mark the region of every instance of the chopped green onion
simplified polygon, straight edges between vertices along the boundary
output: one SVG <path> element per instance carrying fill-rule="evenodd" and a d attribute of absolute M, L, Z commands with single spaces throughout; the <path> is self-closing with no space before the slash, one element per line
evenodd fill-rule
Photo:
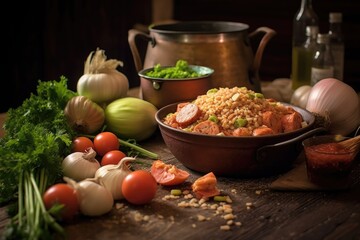
<path fill-rule="evenodd" d="M 219 121 L 216 115 L 212 115 L 210 116 L 209 116 L 208 120 L 209 120 L 215 123 L 219 123 L 217 122 Z"/>
<path fill-rule="evenodd" d="M 236 128 L 242 127 L 246 126 L 248 122 L 247 119 L 241 118 L 239 118 L 235 120 L 234 125 Z"/>
<path fill-rule="evenodd" d="M 213 94 L 217 92 L 219 90 L 216 88 L 211 88 L 213 89 L 209 89 L 207 92 L 207 94 Z"/>
<path fill-rule="evenodd" d="M 255 95 L 251 93 L 248 93 L 248 97 L 251 99 L 254 99 L 255 97 Z"/>
<path fill-rule="evenodd" d="M 227 196 L 214 196 L 213 200 L 214 198 L 214 201 L 222 202 L 226 202 L 227 200 Z"/>
<path fill-rule="evenodd" d="M 261 93 L 255 93 L 255 98 L 264 98 L 264 95 Z"/>
<path fill-rule="evenodd" d="M 172 189 L 170 193 L 172 194 L 170 195 L 178 196 L 182 194 L 182 191 L 179 189 Z"/>

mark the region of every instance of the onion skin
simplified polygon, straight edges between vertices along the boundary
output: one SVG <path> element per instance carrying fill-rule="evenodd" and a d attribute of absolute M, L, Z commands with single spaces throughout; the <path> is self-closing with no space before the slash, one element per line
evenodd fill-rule
<path fill-rule="evenodd" d="M 123 138 L 134 139 L 139 142 L 148 138 L 154 133 L 157 128 L 157 124 L 155 119 L 155 115 L 158 109 L 151 103 L 141 99 L 133 97 L 124 97 L 116 100 L 110 103 L 105 109 L 105 123 L 108 130 Z"/>
<path fill-rule="evenodd" d="M 301 86 L 294 91 L 292 96 L 291 99 L 290 103 L 296 106 L 298 106 L 304 109 L 306 108 L 306 106 L 310 92 L 312 88 L 310 85 L 305 85 Z"/>
<path fill-rule="evenodd" d="M 328 116 L 330 120 L 329 132 L 333 134 L 339 134 L 345 136 L 349 135 L 352 132 L 360 125 L 360 112 L 358 95 L 352 87 L 341 81 L 334 78 L 326 78 L 316 83 L 311 89 L 306 106 L 306 110 L 324 116 Z"/>
<path fill-rule="evenodd" d="M 62 162 L 62 168 L 64 176 L 68 177 L 76 181 L 80 181 L 85 179 L 88 178 L 94 177 L 94 176 L 96 172 L 100 167 L 100 163 L 95 159 L 96 153 L 93 148 L 90 148 L 84 152 L 74 152 L 65 157 Z"/>
<path fill-rule="evenodd" d="M 69 124 L 75 131 L 87 134 L 92 134 L 99 130 L 103 125 L 105 121 L 105 116 L 104 109 L 94 102 L 84 96 L 75 96 L 69 100 L 64 110 L 64 113 Z"/>
<path fill-rule="evenodd" d="M 88 74 L 82 75 L 78 81 L 77 86 L 77 90 L 79 94 L 87 97 L 93 101 L 100 104 L 104 103 L 108 103 L 119 98 L 126 96 L 129 88 L 128 78 L 122 73 L 115 70 L 110 70 L 106 73 Z"/>
<path fill-rule="evenodd" d="M 80 95 L 88 97 L 91 100 L 101 105 L 110 103 L 110 102 L 122 97 L 125 97 L 129 88 L 129 83 L 127 77 L 122 73 L 117 70 L 117 66 L 123 66 L 123 62 L 115 59 L 110 59 L 108 60 L 105 54 L 105 51 L 97 48 L 97 50 L 90 53 L 85 63 L 84 70 L 84 74 L 80 78 L 77 83 L 77 91 Z"/>
<path fill-rule="evenodd" d="M 80 211 L 83 215 L 88 216 L 100 216 L 105 214 L 111 211 L 113 207 L 114 201 L 111 192 L 101 185 L 93 178 L 88 178 L 78 182 L 72 179 L 67 177 L 63 177 L 64 181 L 70 185 L 76 190 L 78 198 Z"/>

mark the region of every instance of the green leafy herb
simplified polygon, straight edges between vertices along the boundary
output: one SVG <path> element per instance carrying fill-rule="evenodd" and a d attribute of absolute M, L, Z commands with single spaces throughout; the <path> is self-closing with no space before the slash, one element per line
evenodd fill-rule
<path fill-rule="evenodd" d="M 62 76 L 59 81 L 39 82 L 37 89 L 37 94 L 33 94 L 27 99 L 18 108 L 9 110 L 4 125 L 5 135 L 0 141 L 0 202 L 2 205 L 12 203 L 17 200 L 17 204 L 10 223 L 5 233 L 6 239 L 42 239 L 49 238 L 52 230 L 63 234 L 63 229 L 46 210 L 42 200 L 42 195 L 48 186 L 52 185 L 61 175 L 61 162 L 64 156 L 70 153 L 70 145 L 75 133 L 67 123 L 63 110 L 69 99 L 77 94 L 67 88 L 67 79 Z"/>
<path fill-rule="evenodd" d="M 192 78 L 199 77 L 203 75 L 199 73 L 193 69 L 188 65 L 187 61 L 183 60 L 178 60 L 175 66 L 171 67 L 161 67 L 161 65 L 160 64 L 156 64 L 153 69 L 153 70 L 146 73 L 146 76 L 157 78 L 171 79 L 188 78 Z"/>

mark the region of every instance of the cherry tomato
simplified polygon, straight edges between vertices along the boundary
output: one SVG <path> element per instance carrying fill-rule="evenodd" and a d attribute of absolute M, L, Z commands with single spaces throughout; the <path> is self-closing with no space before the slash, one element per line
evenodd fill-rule
<path fill-rule="evenodd" d="M 155 160 L 157 161 L 154 161 L 151 167 L 151 173 L 157 182 L 162 185 L 167 186 L 177 185 L 182 183 L 185 182 L 190 175 L 189 173 L 183 170 L 179 169 L 174 165 L 170 164 L 166 164 L 160 160 Z"/>
<path fill-rule="evenodd" d="M 122 158 L 126 157 L 126 154 L 123 152 L 119 150 L 111 150 L 104 155 L 101 160 L 101 166 L 108 165 L 108 164 L 112 164 L 117 165 L 120 161 Z"/>
<path fill-rule="evenodd" d="M 129 202 L 133 204 L 140 205 L 147 204 L 155 197 L 157 189 L 157 183 L 156 181 L 149 171 L 143 170 L 135 170 L 127 175 L 124 179 L 122 185 L 122 192 L 125 199 Z"/>
<path fill-rule="evenodd" d="M 73 152 L 85 152 L 86 149 L 90 147 L 94 149 L 94 145 L 91 139 L 86 137 L 81 136 L 76 138 L 72 141 L 71 150 Z"/>
<path fill-rule="evenodd" d="M 77 196 L 76 190 L 69 185 L 64 183 L 57 183 L 48 188 L 43 195 L 44 204 L 47 210 L 56 204 L 62 204 L 65 206 L 60 211 L 59 216 L 55 216 L 62 220 L 67 221 L 72 219 L 78 214 L 79 210 L 79 204 Z"/>
<path fill-rule="evenodd" d="M 115 134 L 111 132 L 102 132 L 98 134 L 97 134 L 94 139 L 94 147 L 96 152 L 99 156 L 103 156 L 108 152 L 112 150 L 118 150 L 120 146 L 119 140 Z"/>

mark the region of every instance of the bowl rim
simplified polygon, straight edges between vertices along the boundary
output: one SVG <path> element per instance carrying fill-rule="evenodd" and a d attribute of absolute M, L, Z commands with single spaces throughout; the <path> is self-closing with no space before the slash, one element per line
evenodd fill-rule
<path fill-rule="evenodd" d="M 307 129 L 309 130 L 314 126 L 315 122 L 315 115 L 309 111 L 296 106 L 289 103 L 281 102 L 279 103 L 289 106 L 293 107 L 296 111 L 300 111 L 301 115 L 303 111 L 304 112 L 310 116 L 310 119 L 308 123 L 307 121 L 307 126 L 304 127 L 291 132 L 281 133 L 271 135 L 253 136 L 237 136 L 215 135 L 209 135 L 197 133 L 189 132 L 182 130 L 174 128 L 164 123 L 163 122 L 161 118 L 160 114 L 164 114 L 164 116 L 170 113 L 171 112 L 165 112 L 169 109 L 174 107 L 181 102 L 175 102 L 177 103 L 172 103 L 165 106 L 159 109 L 158 110 L 155 115 L 155 119 L 158 124 L 162 127 L 167 129 L 178 133 L 187 135 L 191 135 L 195 137 L 202 137 L 220 139 L 271 139 L 275 137 L 279 137 L 286 136 L 290 134 L 295 134 L 300 133 L 306 130 Z M 161 128 L 160 129 L 162 132 Z"/>
<path fill-rule="evenodd" d="M 309 138 L 304 139 L 301 143 L 304 149 L 304 151 L 309 151 L 318 153 L 323 154 L 335 156 L 336 155 L 345 155 L 352 154 L 356 151 L 335 152 L 320 150 L 312 148 L 310 147 L 315 146 L 322 144 L 325 144 L 338 143 L 342 141 L 351 138 L 334 134 L 328 134 L 326 135 L 322 135 L 318 136 L 316 135 Z M 320 141 L 312 144 L 311 141 L 318 141 L 316 140 Z"/>
<path fill-rule="evenodd" d="M 201 79 L 206 78 L 212 75 L 215 71 L 214 69 L 206 66 L 196 65 L 188 65 L 188 67 L 194 70 L 196 68 L 204 69 L 208 72 L 207 73 L 198 77 L 186 78 L 159 78 L 147 76 L 146 73 L 153 70 L 156 67 L 147 68 L 140 70 L 138 73 L 139 76 L 145 79 L 161 81 L 171 80 L 174 81 L 179 81 L 190 80 Z M 160 66 L 161 69 L 169 68 L 175 66 L 169 65 L 165 65 L 167 66 Z"/>

